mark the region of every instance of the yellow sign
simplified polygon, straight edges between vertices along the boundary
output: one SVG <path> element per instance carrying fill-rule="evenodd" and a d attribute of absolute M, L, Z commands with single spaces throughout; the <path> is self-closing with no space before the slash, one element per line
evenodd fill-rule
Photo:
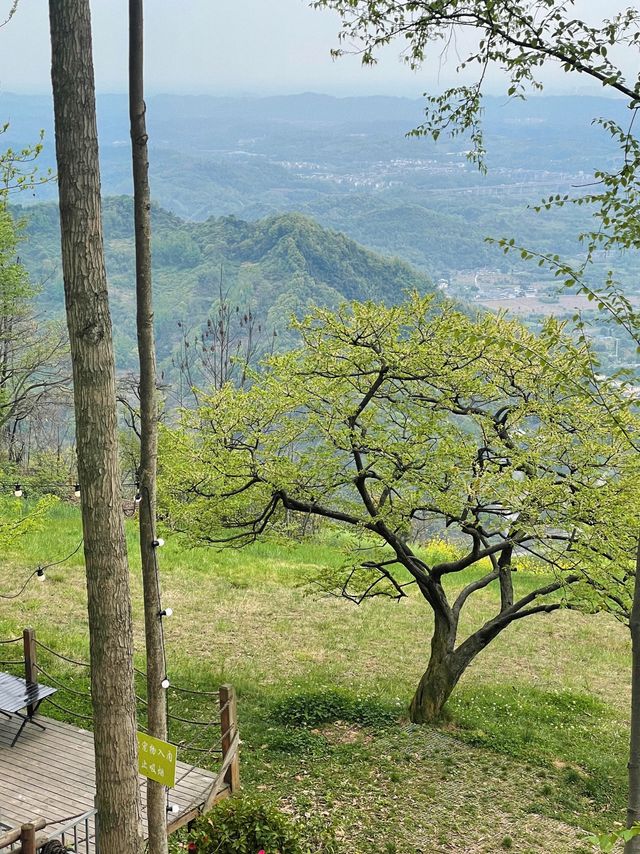
<path fill-rule="evenodd" d="M 177 748 L 173 745 L 141 732 L 137 732 L 138 748 L 138 770 L 141 775 L 170 787 L 175 786 L 176 760 Z"/>

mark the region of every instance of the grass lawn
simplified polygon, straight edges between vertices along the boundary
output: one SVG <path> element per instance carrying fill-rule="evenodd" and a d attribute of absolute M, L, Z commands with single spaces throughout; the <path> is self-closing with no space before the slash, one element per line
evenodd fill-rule
<path fill-rule="evenodd" d="M 409 726 L 405 710 L 429 656 L 430 610 L 415 593 L 400 603 L 377 599 L 357 607 L 345 601 L 311 593 L 305 584 L 321 566 L 340 564 L 339 542 L 259 544 L 240 550 L 191 549 L 170 533 L 160 555 L 164 601 L 175 613 L 165 624 L 170 678 L 176 683 L 210 689 L 229 681 L 238 688 L 241 735 L 241 774 L 245 787 L 270 794 L 294 815 L 321 817 L 333 826 L 346 852 L 434 852 L 569 852 L 586 851 L 583 829 L 611 828 L 624 817 L 629 691 L 629 633 L 607 615 L 586 616 L 572 611 L 528 618 L 507 629 L 471 666 L 449 704 L 450 719 L 437 728 Z M 67 562 L 48 570 L 45 584 L 33 580 L 17 600 L 0 600 L 0 638 L 17 635 L 24 625 L 33 625 L 41 640 L 72 656 L 87 658 L 86 600 L 81 550 Z M 43 531 L 29 533 L 18 549 L 0 562 L 0 593 L 14 593 L 35 566 L 67 555 L 80 542 L 80 517 L 75 507 L 54 508 Z M 127 523 L 132 569 L 137 648 L 143 649 L 143 624 L 135 521 Z M 475 624 L 490 615 L 500 597 L 490 588 L 476 595 L 467 618 Z M 174 712 L 206 712 L 195 697 Z M 318 709 L 327 709 L 326 720 L 318 720 Z M 307 727 L 295 723 L 301 716 L 309 720 Z M 202 762 L 201 755 L 191 753 L 190 761 Z"/>

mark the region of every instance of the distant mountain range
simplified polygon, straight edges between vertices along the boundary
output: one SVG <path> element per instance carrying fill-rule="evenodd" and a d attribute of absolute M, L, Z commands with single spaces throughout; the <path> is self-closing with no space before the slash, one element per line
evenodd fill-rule
<path fill-rule="evenodd" d="M 421 99 L 378 97 L 338 98 L 313 94 L 262 98 L 225 98 L 205 96 L 155 96 L 148 99 L 152 195 L 157 204 L 189 221 L 232 215 L 250 221 L 285 212 L 301 212 L 383 254 L 402 257 L 434 277 L 447 276 L 454 271 L 518 264 L 484 242 L 485 236 L 523 238 L 531 248 L 568 254 L 575 251 L 575 235 L 587 222 L 583 212 L 535 215 L 526 207 L 553 193 L 572 193 L 591 181 L 594 168 L 616 168 L 616 151 L 606 134 L 591 119 L 605 115 L 623 123 L 628 117 L 624 101 L 590 97 L 535 97 L 525 102 L 487 97 L 484 116 L 489 172 L 485 177 L 466 159 L 467 140 L 442 138 L 438 143 L 405 135 L 424 118 Z M 108 94 L 98 98 L 103 190 L 106 196 L 132 193 L 127 97 Z M 49 97 L 0 94 L 0 120 L 12 123 L 0 143 L 17 147 L 36 141 L 40 128 L 46 130 L 42 166 L 54 165 L 51 103 Z M 55 198 L 54 184 L 39 189 L 33 201 Z"/>
<path fill-rule="evenodd" d="M 168 367 L 185 328 L 195 331 L 202 327 L 218 303 L 220 288 L 241 311 L 250 309 L 264 328 L 278 331 L 279 347 L 289 344 L 286 327 L 290 316 L 303 314 L 312 304 L 334 307 L 346 299 L 397 302 L 406 290 L 417 289 L 424 293 L 432 288 L 431 279 L 402 260 L 381 257 L 339 233 L 325 228 L 302 214 L 275 215 L 256 222 L 247 222 L 234 217 L 211 218 L 201 223 L 187 222 L 155 205 L 152 217 L 156 326 L 160 366 Z M 131 198 L 119 197 L 104 200 L 105 247 L 119 368 L 128 370 L 136 365 L 134 249 Z M 59 223 L 57 206 L 52 202 L 14 209 L 14 213 L 25 222 L 25 240 L 19 252 L 35 284 L 41 283 L 40 305 L 51 317 L 63 313 L 63 288 L 59 256 Z"/>

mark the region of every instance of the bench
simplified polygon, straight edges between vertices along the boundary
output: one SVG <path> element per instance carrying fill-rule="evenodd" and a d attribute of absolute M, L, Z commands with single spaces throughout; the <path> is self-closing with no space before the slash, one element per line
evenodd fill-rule
<path fill-rule="evenodd" d="M 31 723 L 43 730 L 47 728 L 33 719 L 43 700 L 55 693 L 58 689 L 33 682 L 28 682 L 23 678 L 6 673 L 0 673 L 0 713 L 9 718 L 15 715 L 22 720 L 20 727 L 13 739 L 11 747 L 15 746 L 27 723 Z M 21 713 L 21 709 L 26 709 L 26 714 Z"/>

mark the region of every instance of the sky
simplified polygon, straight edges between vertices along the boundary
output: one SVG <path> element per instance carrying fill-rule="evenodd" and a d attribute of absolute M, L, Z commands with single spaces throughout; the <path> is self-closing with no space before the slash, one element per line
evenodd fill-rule
<path fill-rule="evenodd" d="M 313 10 L 302 0 L 146 0 L 146 89 L 148 94 L 167 93 L 234 95 L 285 94 L 312 91 L 336 95 L 381 94 L 418 97 L 427 89 L 452 84 L 456 63 L 454 54 L 444 66 L 434 61 L 415 74 L 400 61 L 398 46 L 387 49 L 376 68 L 363 68 L 355 55 L 333 60 L 329 51 L 338 44 L 339 19 L 331 10 Z M 47 0 L 20 0 L 15 17 L 0 30 L 0 92 L 42 93 L 50 91 L 50 62 Z M 127 71 L 127 0 L 92 0 L 96 85 L 98 92 L 125 92 Z M 597 93 L 601 90 L 586 87 L 584 80 L 552 70 L 545 72 L 545 82 L 550 92 Z M 578 13 L 609 15 L 619 4 L 614 0 L 578 0 Z M 0 0 L 0 14 L 3 20 L 11 4 L 10 0 Z M 500 80 L 497 76 L 490 77 L 488 90 L 499 88 Z"/>

